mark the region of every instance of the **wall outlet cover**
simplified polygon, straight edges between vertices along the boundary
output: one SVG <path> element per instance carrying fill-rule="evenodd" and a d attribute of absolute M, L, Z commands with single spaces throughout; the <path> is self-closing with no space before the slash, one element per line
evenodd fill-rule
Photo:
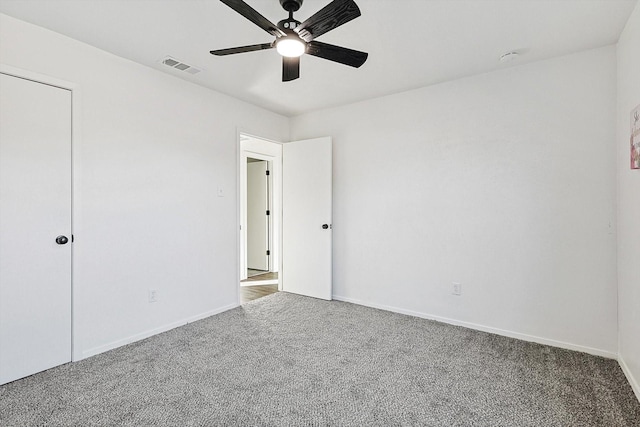
<path fill-rule="evenodd" d="M 153 302 L 157 302 L 158 298 L 158 291 L 153 289 L 150 289 L 148 293 L 148 298 L 150 303 Z"/>

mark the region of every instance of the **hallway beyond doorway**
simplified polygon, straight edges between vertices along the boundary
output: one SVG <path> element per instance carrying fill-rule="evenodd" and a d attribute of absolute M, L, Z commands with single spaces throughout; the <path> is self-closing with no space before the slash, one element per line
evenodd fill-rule
<path fill-rule="evenodd" d="M 278 287 L 277 283 L 272 285 L 268 285 L 246 286 L 241 287 L 240 292 L 240 304 L 244 304 L 250 301 L 255 300 L 274 293 L 278 292 Z"/>

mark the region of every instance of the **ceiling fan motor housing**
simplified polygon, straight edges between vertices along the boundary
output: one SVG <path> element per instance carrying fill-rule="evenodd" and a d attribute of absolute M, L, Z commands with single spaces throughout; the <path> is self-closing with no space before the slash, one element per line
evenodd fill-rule
<path fill-rule="evenodd" d="M 303 2 L 303 0 L 279 0 L 282 7 L 288 12 L 294 12 L 299 10 Z"/>
<path fill-rule="evenodd" d="M 300 22 L 292 18 L 291 19 L 287 19 L 279 21 L 277 25 L 277 26 L 287 34 L 301 24 L 300 23 Z"/>

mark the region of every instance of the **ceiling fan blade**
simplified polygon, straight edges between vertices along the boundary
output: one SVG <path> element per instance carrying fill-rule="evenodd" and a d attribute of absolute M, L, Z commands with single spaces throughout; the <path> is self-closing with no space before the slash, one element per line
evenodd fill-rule
<path fill-rule="evenodd" d="M 356 4 L 353 0 L 334 0 L 329 4 L 294 29 L 302 39 L 308 42 L 360 16 L 361 12 Z"/>
<path fill-rule="evenodd" d="M 273 43 L 263 43 L 265 44 L 260 44 L 231 48 L 215 50 L 210 51 L 211 54 L 218 56 L 222 56 L 240 53 L 249 52 L 273 48 Z"/>
<path fill-rule="evenodd" d="M 283 70 L 282 81 L 285 82 L 294 80 L 300 77 L 300 57 L 283 57 Z"/>
<path fill-rule="evenodd" d="M 284 36 L 286 34 L 281 30 L 278 27 L 263 16 L 242 0 L 220 0 L 225 4 L 252 22 L 272 35 L 276 37 Z"/>
<path fill-rule="evenodd" d="M 368 53 L 363 52 L 329 44 L 323 43 L 317 41 L 313 41 L 307 44 L 307 49 L 306 53 L 318 57 L 357 68 L 364 64 L 368 57 Z"/>

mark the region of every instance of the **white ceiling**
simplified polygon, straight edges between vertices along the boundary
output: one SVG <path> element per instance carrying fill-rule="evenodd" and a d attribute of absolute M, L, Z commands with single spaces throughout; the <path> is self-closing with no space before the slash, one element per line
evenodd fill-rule
<path fill-rule="evenodd" d="M 273 41 L 271 36 L 217 0 L 0 0 L 0 12 L 64 34 L 120 56 L 288 116 L 372 98 L 484 72 L 615 43 L 635 5 L 637 0 L 357 0 L 362 16 L 322 36 L 317 40 L 368 52 L 370 58 L 361 68 L 357 69 L 306 55 L 301 59 L 301 79 L 286 83 L 281 82 L 281 61 L 274 49 L 223 57 L 209 55 L 210 50 Z M 287 16 L 277 0 L 245 0 L 256 10 L 275 23 Z M 159 61 L 168 55 L 205 71 L 191 75 L 171 69 Z M 330 0 L 304 0 L 303 7 L 293 16 L 301 22 L 327 4 Z M 516 61 L 506 64 L 499 63 L 500 55 L 514 50 L 522 53 Z"/>

